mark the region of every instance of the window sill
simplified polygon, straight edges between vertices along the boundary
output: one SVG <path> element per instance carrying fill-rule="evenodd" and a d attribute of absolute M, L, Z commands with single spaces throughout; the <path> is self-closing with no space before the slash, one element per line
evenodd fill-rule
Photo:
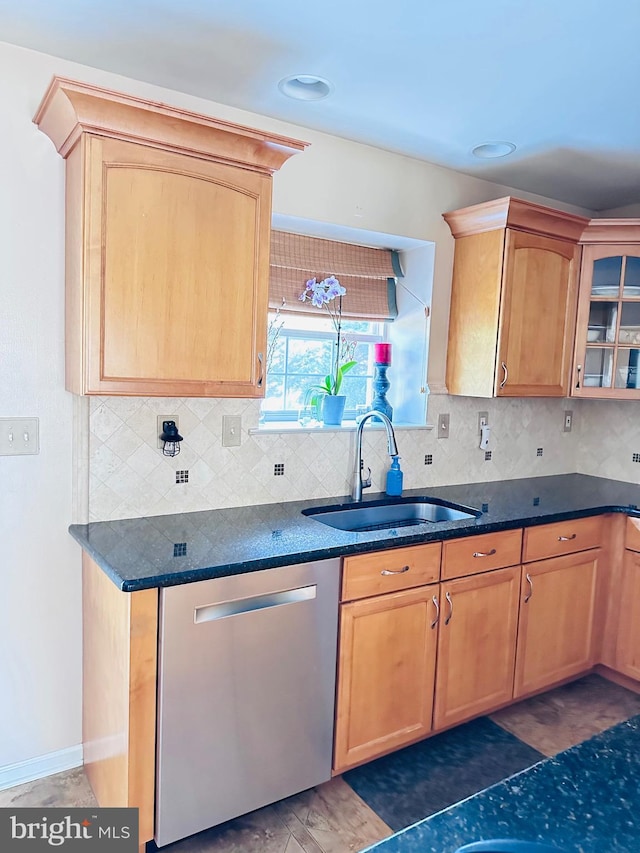
<path fill-rule="evenodd" d="M 313 426 L 303 426 L 294 421 L 270 422 L 262 423 L 258 427 L 249 429 L 249 435 L 266 434 L 312 432 L 316 433 L 335 432 L 344 432 L 355 431 L 357 427 L 356 421 L 344 421 L 341 425 L 330 426 L 319 423 Z M 430 431 L 434 429 L 434 424 L 419 424 L 393 423 L 394 431 L 403 430 L 425 430 Z M 370 428 L 384 430 L 384 425 L 370 421 L 366 426 L 367 430 Z"/>

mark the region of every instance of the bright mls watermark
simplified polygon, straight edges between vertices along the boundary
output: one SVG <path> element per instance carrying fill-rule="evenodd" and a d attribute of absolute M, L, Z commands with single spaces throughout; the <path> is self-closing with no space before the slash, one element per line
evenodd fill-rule
<path fill-rule="evenodd" d="M 139 846 L 138 833 L 138 808 L 12 808 L 0 808 L 0 852 L 9 851 L 17 853 L 58 850 L 96 853 L 138 853 Z"/>

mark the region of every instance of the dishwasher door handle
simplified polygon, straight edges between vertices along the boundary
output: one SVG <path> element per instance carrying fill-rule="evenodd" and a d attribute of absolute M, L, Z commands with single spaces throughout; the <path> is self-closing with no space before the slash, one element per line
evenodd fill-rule
<path fill-rule="evenodd" d="M 210 622 L 231 616 L 257 611 L 289 604 L 312 600 L 316 598 L 317 589 L 316 584 L 284 591 L 247 597 L 225 602 L 200 606 L 194 608 L 194 623 Z"/>

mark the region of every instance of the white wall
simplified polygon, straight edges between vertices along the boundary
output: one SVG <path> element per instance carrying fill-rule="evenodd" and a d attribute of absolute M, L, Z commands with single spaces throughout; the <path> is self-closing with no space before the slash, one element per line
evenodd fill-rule
<path fill-rule="evenodd" d="M 3 483 L 0 511 L 3 534 L 0 627 L 0 769 L 80 744 L 81 642 L 80 617 L 80 553 L 66 531 L 71 520 L 83 520 L 89 466 L 80 464 L 84 480 L 72 488 L 72 435 L 81 461 L 88 438 L 87 406 L 75 406 L 63 386 L 63 267 L 64 165 L 49 139 L 32 124 L 32 118 L 53 73 L 66 76 L 311 141 L 310 150 L 294 156 L 274 178 L 274 208 L 277 213 L 436 242 L 429 384 L 442 388 L 453 242 L 441 212 L 510 193 L 508 189 L 404 157 L 71 63 L 0 43 L 0 98 L 3 120 L 0 148 L 3 166 L 0 220 L 2 239 L 2 298 L 0 416 L 39 416 L 42 452 L 36 457 L 0 459 Z M 482 409 L 491 408 L 505 460 L 494 474 L 515 476 L 524 469 L 519 460 L 541 437 L 557 449 L 532 468 L 541 473 L 571 469 L 574 463 L 567 439 L 556 436 L 560 403 L 482 402 Z M 473 437 L 476 402 L 439 398 L 438 407 L 450 406 L 457 436 L 447 446 L 434 444 L 434 468 L 420 470 L 425 482 L 463 482 L 471 470 L 478 480 L 489 470 L 479 461 L 470 468 L 457 451 L 463 446 L 472 460 L 480 460 Z M 232 481 L 228 458 L 213 452 L 207 457 L 212 476 Z M 270 464 L 271 444 L 267 454 L 256 448 L 250 475 L 255 483 Z M 416 459 L 424 451 L 423 433 L 405 439 Z M 135 401 L 117 400 L 113 404 L 120 418 Z M 224 403 L 213 402 L 217 420 Z"/>
<path fill-rule="evenodd" d="M 0 52 L 0 100 L 3 116 L 0 149 L 3 176 L 0 197 L 1 284 L 0 289 L 0 417 L 31 416 L 40 418 L 40 455 L 0 458 L 0 514 L 2 534 L 0 629 L 0 768 L 76 745 L 80 742 L 80 678 L 81 657 L 79 551 L 66 532 L 71 512 L 71 439 L 72 397 L 64 391 L 63 335 L 63 226 L 62 215 L 63 174 L 51 144 L 29 121 L 48 72 L 41 75 L 25 55 L 3 48 Z"/>

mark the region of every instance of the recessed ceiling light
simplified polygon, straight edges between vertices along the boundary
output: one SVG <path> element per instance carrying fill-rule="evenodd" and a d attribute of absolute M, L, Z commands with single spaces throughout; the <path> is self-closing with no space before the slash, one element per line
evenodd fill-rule
<path fill-rule="evenodd" d="M 497 141 L 495 142 L 489 142 L 481 144 L 473 148 L 471 153 L 476 157 L 482 159 L 489 159 L 507 156 L 516 150 L 516 145 L 512 143 L 503 141 Z"/>
<path fill-rule="evenodd" d="M 332 92 L 333 88 L 332 84 L 326 79 L 314 75 L 302 74 L 298 74 L 284 78 L 278 83 L 278 87 L 283 94 L 291 98 L 301 100 L 319 100 L 325 98 Z"/>

